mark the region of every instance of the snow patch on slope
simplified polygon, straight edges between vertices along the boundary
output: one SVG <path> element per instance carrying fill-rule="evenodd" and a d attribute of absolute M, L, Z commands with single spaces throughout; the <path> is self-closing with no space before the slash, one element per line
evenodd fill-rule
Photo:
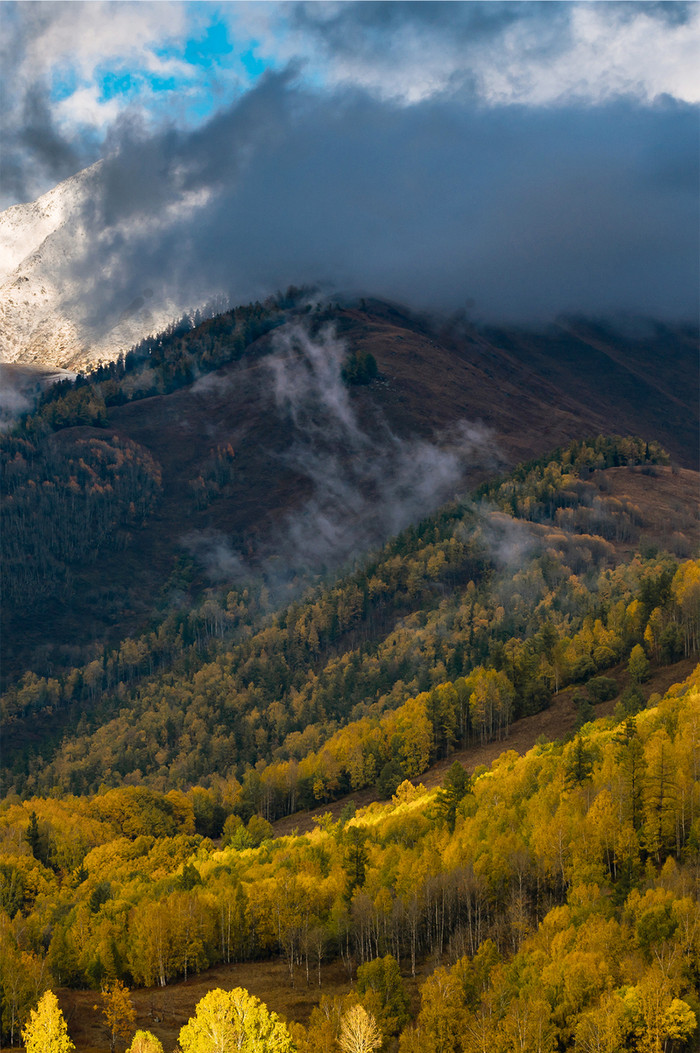
<path fill-rule="evenodd" d="M 89 307 L 78 283 L 67 277 L 71 272 L 70 263 L 82 256 L 89 235 L 85 225 L 84 207 L 97 191 L 102 162 L 97 163 L 60 184 L 34 202 L 13 206 L 0 214 L 0 362 L 22 363 L 74 370 L 88 369 L 100 362 L 112 360 L 149 334 L 163 328 L 181 311 L 171 301 L 156 305 L 149 302 L 149 292 L 124 306 L 119 317 L 110 320 L 89 318 Z"/>

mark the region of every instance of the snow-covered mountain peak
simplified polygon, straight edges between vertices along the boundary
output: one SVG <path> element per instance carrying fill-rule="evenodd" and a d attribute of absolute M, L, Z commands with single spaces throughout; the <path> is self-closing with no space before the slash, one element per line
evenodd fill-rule
<path fill-rule="evenodd" d="M 36 252 L 47 238 L 77 214 L 94 185 L 94 179 L 103 163 L 99 162 L 71 177 L 50 190 L 33 202 L 14 205 L 0 213 L 0 283 L 4 283 L 6 279 L 27 257 Z"/>
<path fill-rule="evenodd" d="M 120 316 L 109 321 L 89 318 L 87 298 L 68 264 L 81 259 L 87 235 L 83 221 L 83 207 L 98 191 L 102 162 L 98 162 L 61 183 L 33 202 L 15 205 L 0 213 L 0 362 L 31 363 L 51 368 L 84 370 L 102 361 L 112 360 L 150 333 L 163 328 L 179 311 L 173 303 L 126 304 Z"/>

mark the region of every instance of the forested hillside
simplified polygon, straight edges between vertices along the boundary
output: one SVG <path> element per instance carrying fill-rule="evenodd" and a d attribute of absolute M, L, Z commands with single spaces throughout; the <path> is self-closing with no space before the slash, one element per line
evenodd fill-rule
<path fill-rule="evenodd" d="M 642 438 L 610 432 L 580 437 L 591 412 L 581 391 L 551 413 L 551 431 L 531 437 L 556 380 L 534 380 L 495 436 L 493 421 L 514 392 L 503 378 L 521 352 L 531 370 L 538 355 L 523 334 L 479 334 L 460 323 L 443 330 L 379 304 L 332 310 L 291 289 L 287 296 L 208 320 L 189 319 L 91 377 L 56 386 L 3 440 L 7 622 L 18 645 L 1 702 L 4 795 L 0 808 L 0 1025 L 3 1042 L 13 1045 L 44 991 L 41 1013 L 67 1012 L 81 1049 L 107 1048 L 95 999 L 125 1008 L 124 1045 L 138 1025 L 186 1053 L 199 1014 L 225 1012 L 226 996 L 212 991 L 195 1007 L 211 969 L 231 988 L 250 987 L 280 1018 L 237 993 L 263 1027 L 279 1028 L 280 1050 L 336 1053 L 350 1024 L 378 1028 L 375 1047 L 402 1053 L 549 1051 L 680 1053 L 696 1041 L 700 971 L 700 751 L 698 473 L 664 450 L 655 426 Z M 566 705 L 576 712 L 554 740 L 530 738 L 523 757 L 508 746 L 518 722 Z M 564 343 L 608 348 L 609 333 L 581 326 Z M 255 980 L 273 963 L 285 963 L 280 1000 Z M 640 343 L 630 389 L 656 382 Z M 461 386 L 447 396 L 438 363 L 457 361 Z M 489 390 L 477 421 L 468 404 Z M 88 611 L 95 623 L 67 641 Z M 490 768 L 473 759 L 488 746 Z M 532 456 L 511 467 L 523 445 Z"/>
<path fill-rule="evenodd" d="M 667 553 L 621 565 L 615 546 L 634 537 L 641 511 L 600 490 L 608 465 L 635 464 L 652 474 L 665 456 L 655 445 L 631 439 L 601 439 L 590 445 L 575 443 L 557 456 L 521 468 L 507 481 L 485 488 L 478 501 L 452 506 L 404 532 L 350 577 L 268 617 L 264 589 L 211 591 L 200 606 L 170 616 L 151 634 L 130 640 L 87 665 L 47 679 L 29 673 L 3 697 L 3 722 L 14 751 L 13 788 L 24 793 L 51 789 L 81 794 L 126 781 L 164 788 L 217 777 L 242 781 L 248 808 L 271 818 L 379 780 L 386 793 L 461 742 L 504 734 L 511 720 L 543 707 L 563 684 L 585 680 L 628 655 L 634 645 L 647 644 L 657 660 L 670 661 L 697 649 L 694 564 Z M 410 700 L 425 716 L 405 716 L 416 741 L 399 751 L 392 743 L 397 719 Z M 484 711 L 476 717 L 465 704 L 473 687 L 464 677 L 480 677 Z M 676 543 L 685 552 L 692 547 L 694 522 Z M 351 741 L 338 729 L 351 721 L 356 731 Z M 492 498 L 511 508 L 511 515 L 493 510 Z M 642 602 L 629 608 L 639 588 Z"/>
<path fill-rule="evenodd" d="M 3 1027 L 5 1036 L 47 985 L 103 985 L 108 981 L 164 986 L 216 962 L 250 961 L 273 955 L 286 959 L 288 984 L 315 987 L 320 1004 L 301 1026 L 291 1026 L 296 1050 L 332 1053 L 344 1010 L 358 1001 L 376 1018 L 387 1046 L 399 1032 L 401 1051 L 511 1050 L 516 1035 L 526 1036 L 525 1049 L 635 1049 L 690 1048 L 700 1012 L 700 915 L 697 901 L 700 807 L 700 684 L 697 673 L 632 716 L 623 705 L 613 718 L 586 722 L 569 742 L 541 743 L 523 757 L 507 750 L 489 771 L 452 767 L 438 793 L 403 781 L 389 803 L 320 820 L 314 833 L 272 840 L 270 826 L 254 815 L 246 824 L 232 811 L 219 846 L 197 834 L 197 795 L 123 787 L 88 798 L 39 799 L 3 806 Z M 344 1001 L 323 992 L 330 963 L 338 958 L 356 984 Z M 413 1021 L 404 988 L 429 960 Z M 142 1024 L 167 1041 L 173 1031 L 145 1018 Z"/>
<path fill-rule="evenodd" d="M 376 301 L 338 307 L 309 290 L 289 289 L 285 294 L 205 319 L 187 317 L 92 374 L 54 384 L 11 434 L 0 436 L 3 469 L 4 563 L 10 569 L 2 616 L 5 685 L 30 668 L 39 675 L 86 663 L 217 583 L 265 576 L 274 604 L 282 607 L 310 576 L 332 574 L 497 471 L 595 433 L 638 434 L 663 445 L 674 464 L 696 470 L 697 391 L 696 336 L 690 329 L 646 325 L 633 334 L 577 321 L 544 332 L 482 331 L 457 319 L 446 325 Z M 130 453 L 154 479 L 146 500 L 132 508 L 122 479 L 115 490 L 115 467 L 107 458 L 85 457 L 96 441 Z M 33 531 L 17 530 L 29 516 Z"/>

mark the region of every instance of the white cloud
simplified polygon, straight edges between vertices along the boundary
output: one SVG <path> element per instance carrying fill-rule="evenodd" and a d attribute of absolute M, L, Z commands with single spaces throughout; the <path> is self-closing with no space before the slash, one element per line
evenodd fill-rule
<path fill-rule="evenodd" d="M 498 63 L 490 55 L 480 68 L 484 94 L 489 101 L 496 103 L 522 102 L 539 106 L 575 99 L 599 103 L 617 96 L 630 95 L 648 103 L 665 94 L 690 103 L 700 102 L 700 8 L 694 9 L 687 23 L 669 25 L 641 9 L 630 16 L 616 7 L 582 4 L 571 6 L 570 44 L 544 60 L 528 45 L 526 26 L 512 25 L 505 37 L 505 63 Z"/>
<path fill-rule="evenodd" d="M 570 102 L 573 97 L 596 104 L 619 95 L 631 95 L 648 102 L 665 93 L 685 102 L 700 102 L 700 6 L 665 5 L 665 13 L 641 4 L 580 3 L 563 4 L 516 4 L 503 11 L 499 5 L 460 3 L 442 5 L 326 3 L 303 4 L 273 3 L 229 7 L 232 24 L 257 39 L 260 55 L 279 64 L 301 58 L 309 79 L 331 86 L 355 84 L 385 99 L 401 99 L 408 104 L 468 86 L 487 103 L 545 105 Z M 669 18 L 674 11 L 686 17 Z"/>
<path fill-rule="evenodd" d="M 36 5 L 36 15 L 27 17 L 33 31 L 26 44 L 26 55 L 21 67 L 23 75 L 32 77 L 68 66 L 85 82 L 92 80 L 101 66 L 111 63 L 124 67 L 135 66 L 163 75 L 182 75 L 185 67 L 181 61 L 162 57 L 156 53 L 169 43 L 184 39 L 191 28 L 191 17 L 185 4 L 177 2 L 159 3 L 128 3 L 95 1 Z"/>
<path fill-rule="evenodd" d="M 94 85 L 80 88 L 58 103 L 55 108 L 56 119 L 64 130 L 69 133 L 77 125 L 86 125 L 104 132 L 119 116 L 122 110 L 122 106 L 117 99 L 105 100 L 101 99 L 99 89 Z"/>

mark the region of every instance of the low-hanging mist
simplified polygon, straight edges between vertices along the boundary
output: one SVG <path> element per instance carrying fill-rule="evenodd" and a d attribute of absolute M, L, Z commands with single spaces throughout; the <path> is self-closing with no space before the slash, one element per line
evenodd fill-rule
<path fill-rule="evenodd" d="M 289 324 L 274 332 L 270 357 L 265 359 L 264 384 L 271 388 L 277 413 L 289 428 L 289 447 L 281 457 L 284 465 L 305 481 L 306 495 L 261 548 L 254 569 L 223 533 L 207 531 L 188 535 L 181 540 L 214 582 L 236 581 L 261 572 L 272 589 L 296 576 L 333 570 L 382 543 L 460 492 L 476 472 L 499 465 L 500 459 L 494 439 L 483 426 L 461 421 L 429 441 L 423 438 L 400 438 L 381 417 L 363 420 L 342 373 L 348 350 L 329 325 L 313 336 L 302 324 Z"/>

